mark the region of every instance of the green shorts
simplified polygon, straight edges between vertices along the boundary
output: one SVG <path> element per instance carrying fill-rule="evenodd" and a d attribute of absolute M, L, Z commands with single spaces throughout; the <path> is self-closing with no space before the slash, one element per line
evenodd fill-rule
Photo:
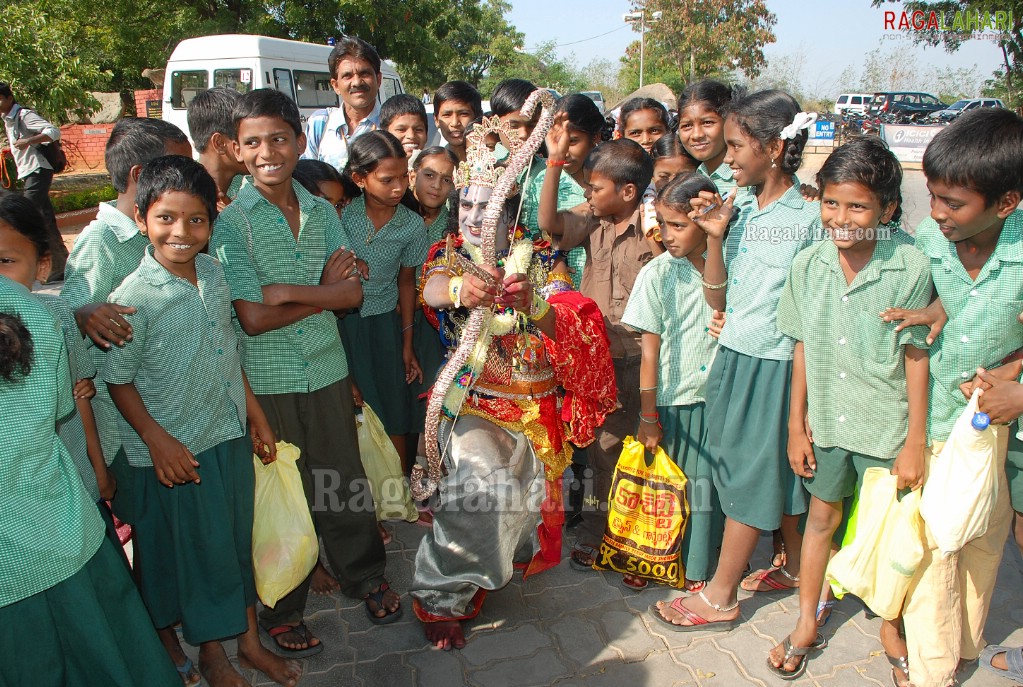
<path fill-rule="evenodd" d="M 803 483 L 810 494 L 822 501 L 833 503 L 841 501 L 845 498 L 852 495 L 861 483 L 866 470 L 871 467 L 880 467 L 890 471 L 893 462 L 855 453 L 839 447 L 824 448 L 814 445 L 813 450 L 818 465 L 813 477 L 803 479 Z"/>
<path fill-rule="evenodd" d="M 1005 469 L 1009 490 L 1012 508 L 1018 513 L 1023 513 L 1023 440 L 1018 439 L 1019 423 L 1018 419 L 1008 427 L 1009 434 L 1008 447 L 1005 465 Z"/>

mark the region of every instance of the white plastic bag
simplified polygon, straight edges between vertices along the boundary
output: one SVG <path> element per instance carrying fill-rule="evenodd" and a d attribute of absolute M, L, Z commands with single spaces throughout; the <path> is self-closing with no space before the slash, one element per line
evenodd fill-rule
<path fill-rule="evenodd" d="M 368 404 L 364 404 L 361 415 L 357 419 L 357 430 L 361 460 L 369 482 L 378 520 L 395 520 L 399 519 L 413 522 L 418 519 L 419 514 L 412 500 L 407 481 L 403 473 L 399 457 L 379 418 Z"/>
<path fill-rule="evenodd" d="M 856 594 L 874 613 L 891 621 L 900 614 L 909 585 L 924 555 L 924 533 L 919 511 L 920 490 L 912 491 L 898 500 L 897 478 L 884 468 L 874 467 L 867 470 L 858 496 L 856 529 L 852 540 L 833 556 L 827 567 L 827 576 L 837 597 L 841 598 L 847 592 Z"/>
<path fill-rule="evenodd" d="M 975 392 L 964 412 L 960 416 L 940 453 L 932 458 L 921 502 L 920 511 L 942 553 L 946 556 L 958 551 L 970 541 L 986 533 L 998 490 L 997 473 L 995 465 L 996 441 L 993 430 L 989 427 L 978 429 L 973 426 L 974 415 L 978 412 L 978 393 Z"/>
<path fill-rule="evenodd" d="M 297 463 L 300 453 L 298 447 L 285 442 L 277 442 L 277 458 L 274 462 L 264 465 L 257 456 L 253 456 L 256 479 L 252 544 L 253 570 L 257 593 L 264 605 L 273 608 L 278 600 L 296 588 L 311 572 L 318 559 L 318 541 L 305 495 Z"/>

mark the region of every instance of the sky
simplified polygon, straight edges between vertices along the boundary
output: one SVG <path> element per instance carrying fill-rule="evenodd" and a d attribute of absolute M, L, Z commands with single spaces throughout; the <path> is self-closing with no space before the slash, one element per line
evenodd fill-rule
<path fill-rule="evenodd" d="M 859 71 L 865 54 L 880 46 L 887 50 L 894 44 L 885 38 L 893 33 L 884 29 L 884 10 L 902 12 L 900 3 L 888 3 L 882 8 L 873 8 L 869 0 L 817 0 L 813 2 L 794 0 L 766 0 L 767 7 L 778 16 L 774 31 L 778 41 L 764 48 L 768 60 L 801 52 L 806 56 L 803 78 L 804 83 L 811 84 L 837 78 L 844 68 L 851 65 Z M 622 15 L 633 9 L 627 0 L 522 0 L 511 0 L 512 8 L 508 18 L 526 37 L 527 52 L 545 41 L 556 40 L 559 56 L 566 58 L 573 54 L 577 65 L 582 66 L 597 58 L 607 58 L 617 62 L 630 42 L 638 38 L 638 34 L 623 22 Z M 1001 51 L 994 41 L 974 39 L 964 44 L 957 52 L 950 55 L 942 48 L 930 48 L 912 45 L 918 64 L 968 68 L 975 65 L 984 79 L 1001 64 Z M 856 90 L 850 86 L 838 85 L 841 90 Z"/>

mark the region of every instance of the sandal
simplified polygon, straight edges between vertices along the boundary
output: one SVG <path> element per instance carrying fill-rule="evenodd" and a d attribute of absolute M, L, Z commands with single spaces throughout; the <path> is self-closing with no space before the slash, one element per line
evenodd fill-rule
<path fill-rule="evenodd" d="M 838 599 L 829 599 L 818 603 L 816 613 L 816 621 L 819 628 L 825 627 L 832 615 L 831 611 L 838 603 Z M 828 613 L 823 619 L 823 622 L 821 618 L 824 613 Z"/>
<path fill-rule="evenodd" d="M 655 603 L 648 608 L 655 618 L 675 632 L 701 631 L 718 632 L 729 631 L 733 629 L 739 624 L 741 617 L 737 617 L 731 620 L 709 621 L 698 614 L 683 606 L 682 602 L 686 597 L 679 596 L 674 599 L 668 607 L 680 613 L 689 624 L 685 625 L 676 624 L 661 614 L 660 609 Z M 702 591 L 696 593 L 704 603 L 718 612 L 726 612 L 738 608 L 738 602 L 728 607 L 722 607 L 709 601 Z"/>
<path fill-rule="evenodd" d="M 1018 682 L 1023 682 L 1023 648 L 1017 647 L 1013 648 L 1000 645 L 990 645 L 983 649 L 979 658 L 979 665 L 983 668 L 1008 679 Z M 993 658 L 1000 653 L 1004 653 L 1007 669 L 1003 670 L 992 665 Z"/>
<path fill-rule="evenodd" d="M 187 657 L 182 665 L 175 665 L 176 671 L 180 674 L 183 684 L 187 687 L 196 687 L 201 683 L 202 678 L 191 659 Z"/>
<path fill-rule="evenodd" d="M 785 565 L 786 561 L 786 554 L 784 544 L 781 544 L 780 551 L 773 554 L 771 561 L 771 567 L 777 568 L 781 568 Z"/>
<path fill-rule="evenodd" d="M 363 597 L 364 602 L 367 615 L 371 622 L 377 625 L 389 624 L 398 620 L 402 615 L 403 611 L 403 607 L 399 606 L 395 611 L 388 611 L 384 603 L 384 597 L 386 592 L 390 590 L 388 582 L 384 582 L 379 585 L 375 591 L 371 592 Z M 383 610 L 386 614 L 382 616 L 375 615 L 378 610 Z M 375 605 L 375 609 L 371 608 L 371 604 Z"/>
<path fill-rule="evenodd" d="M 799 583 L 799 577 L 791 575 L 783 566 L 779 568 L 773 568 L 759 571 L 745 578 L 742 583 L 749 581 L 766 584 L 767 589 L 749 589 L 744 586 L 740 585 L 743 590 L 752 593 L 764 593 L 787 592 L 798 589 L 798 584 L 786 585 L 779 582 L 770 576 L 773 572 L 777 571 L 790 581 L 794 583 Z"/>
<path fill-rule="evenodd" d="M 695 595 L 706 588 L 707 582 L 706 580 L 689 580 L 687 579 L 682 590 L 682 594 L 689 596 Z"/>
<path fill-rule="evenodd" d="M 643 578 L 636 576 L 627 574 L 623 574 L 621 580 L 622 584 L 631 590 L 639 592 L 645 590 L 649 585 L 649 581 Z"/>
<path fill-rule="evenodd" d="M 314 638 L 303 621 L 295 625 L 282 624 L 268 629 L 259 624 L 259 631 L 270 643 L 269 649 L 279 656 L 286 658 L 302 658 L 321 653 L 324 647 L 322 642 L 312 645 L 310 641 Z M 305 649 L 291 649 L 280 644 L 277 637 L 289 633 L 293 633 L 299 636 L 302 642 L 308 645 Z"/>
<path fill-rule="evenodd" d="M 591 546 L 577 546 L 570 554 L 569 563 L 572 568 L 579 571 L 587 572 L 592 570 L 598 554 L 597 549 Z"/>
<path fill-rule="evenodd" d="M 892 667 L 891 674 L 892 683 L 894 687 L 911 687 L 909 672 L 908 660 L 907 656 L 895 657 L 886 654 L 886 658 Z M 897 670 L 902 672 L 904 677 L 903 681 L 900 681 L 896 674 Z M 1002 673 L 1002 671 L 997 672 Z"/>
<path fill-rule="evenodd" d="M 806 656 L 810 651 L 824 649 L 827 645 L 827 640 L 818 633 L 813 643 L 805 647 L 794 647 L 789 636 L 784 641 L 785 654 L 781 666 L 775 666 L 768 655 L 766 662 L 770 671 L 784 680 L 796 680 L 805 673 L 808 660 Z M 795 670 L 789 671 L 785 670 L 784 666 L 793 658 L 798 656 L 802 658 Z"/>

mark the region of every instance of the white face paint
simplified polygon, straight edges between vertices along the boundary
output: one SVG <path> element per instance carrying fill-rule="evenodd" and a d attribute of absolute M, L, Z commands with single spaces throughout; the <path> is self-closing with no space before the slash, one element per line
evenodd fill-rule
<path fill-rule="evenodd" d="M 487 205 L 493 193 L 493 189 L 485 186 L 468 186 L 459 191 L 459 228 L 464 240 L 469 244 L 479 247 L 482 242 L 482 231 L 484 215 Z M 497 250 L 505 250 L 509 247 L 508 234 L 509 224 L 503 212 L 497 226 L 496 245 Z"/>

